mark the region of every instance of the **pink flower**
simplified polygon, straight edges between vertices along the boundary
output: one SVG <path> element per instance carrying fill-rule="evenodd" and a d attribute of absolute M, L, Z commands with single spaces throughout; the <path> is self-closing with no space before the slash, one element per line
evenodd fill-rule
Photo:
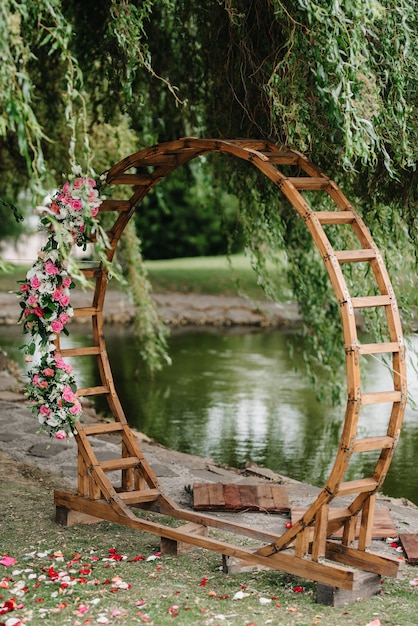
<path fill-rule="evenodd" d="M 63 307 L 65 307 L 69 305 L 70 299 L 68 295 L 62 295 L 60 299 L 60 302 Z"/>
<path fill-rule="evenodd" d="M 62 398 L 67 402 L 73 402 L 75 401 L 77 397 L 72 390 L 67 384 L 63 389 Z"/>
<path fill-rule="evenodd" d="M 51 368 L 45 368 L 42 372 L 44 376 L 49 377 L 55 376 L 54 375 L 54 370 Z"/>
<path fill-rule="evenodd" d="M 70 186 L 69 182 L 65 182 L 63 185 L 62 189 L 65 194 L 68 194 L 70 191 Z"/>
<path fill-rule="evenodd" d="M 65 313 L 61 313 L 59 317 L 59 321 L 61 322 L 63 326 L 68 322 L 69 316 Z"/>
<path fill-rule="evenodd" d="M 39 380 L 38 384 L 38 388 L 43 389 L 44 389 L 48 388 L 49 384 L 47 381 L 43 380 Z"/>
<path fill-rule="evenodd" d="M 73 199 L 71 202 L 71 207 L 75 210 L 79 211 L 82 210 L 83 206 L 81 200 L 77 199 Z"/>
<path fill-rule="evenodd" d="M 27 292 L 30 288 L 30 285 L 27 283 L 23 283 L 20 288 L 20 292 L 23 293 Z"/>
<path fill-rule="evenodd" d="M 61 321 L 57 320 L 56 320 L 51 323 L 51 328 L 54 333 L 60 333 L 63 329 L 63 325 Z"/>
<path fill-rule="evenodd" d="M 73 186 L 75 190 L 81 189 L 84 187 L 85 181 L 83 178 L 76 178 L 73 183 Z"/>
<path fill-rule="evenodd" d="M 99 211 L 99 207 L 95 207 L 91 210 L 91 214 L 94 219 L 97 215 Z"/>
<path fill-rule="evenodd" d="M 40 379 L 39 374 L 35 374 L 32 378 L 31 382 L 33 383 L 31 384 L 38 385 Z"/>
<path fill-rule="evenodd" d="M 57 288 L 52 294 L 52 299 L 55 301 L 60 301 L 62 293 L 60 288 Z"/>
<path fill-rule="evenodd" d="M 40 414 L 45 416 L 47 417 L 51 414 L 51 410 L 48 406 L 44 405 L 42 405 L 39 410 Z"/>
<path fill-rule="evenodd" d="M 32 306 L 33 307 L 37 306 L 38 302 L 37 296 L 35 294 L 31 294 L 28 298 L 27 301 L 28 305 Z"/>
<path fill-rule="evenodd" d="M 41 307 L 37 307 L 32 311 L 37 317 L 41 318 L 44 317 L 44 312 Z"/>
<path fill-rule="evenodd" d="M 63 278 L 62 285 L 65 288 L 69 288 L 71 286 L 72 280 L 69 276 Z"/>
<path fill-rule="evenodd" d="M 90 187 L 93 188 L 96 186 L 96 182 L 95 180 L 91 178 L 87 178 L 87 182 Z"/>
<path fill-rule="evenodd" d="M 44 268 L 45 272 L 49 275 L 54 275 L 59 274 L 59 270 L 58 267 L 55 266 L 53 262 L 49 260 L 44 264 Z"/>
<path fill-rule="evenodd" d="M 72 415 L 76 415 L 81 412 L 82 409 L 79 401 L 78 401 L 70 408 L 70 412 Z"/>
<path fill-rule="evenodd" d="M 61 440 L 66 439 L 67 436 L 65 431 L 64 430 L 60 430 L 56 432 L 54 436 L 56 437 L 54 438 Z"/>
<path fill-rule="evenodd" d="M 38 289 L 41 285 L 42 284 L 38 277 L 36 276 L 35 276 L 31 278 L 30 283 L 31 288 L 36 289 Z"/>
<path fill-rule="evenodd" d="M 65 362 L 62 358 L 57 356 L 55 359 L 56 367 L 68 373 L 72 373 L 73 371 L 73 369 L 71 365 L 66 363 Z"/>

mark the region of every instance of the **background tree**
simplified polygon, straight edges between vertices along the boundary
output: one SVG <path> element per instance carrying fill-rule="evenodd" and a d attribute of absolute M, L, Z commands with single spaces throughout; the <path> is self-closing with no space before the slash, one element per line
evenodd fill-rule
<path fill-rule="evenodd" d="M 105 169 L 128 153 L 157 142 L 187 135 L 264 138 L 305 152 L 344 188 L 385 250 L 395 271 L 412 272 L 417 236 L 417 152 L 418 0 L 342 0 L 332 3 L 327 0 L 88 0 L 4 0 L 0 9 L 0 149 L 1 153 L 0 190 L 3 200 L 14 202 L 20 190 L 53 184 L 74 160 L 86 168 Z M 275 198 L 256 174 L 235 164 L 225 177 L 225 162 L 213 157 L 205 163 L 204 175 L 208 188 L 216 189 L 218 180 L 225 181 L 224 191 L 235 193 L 239 201 L 239 215 L 246 238 L 262 273 L 266 244 L 287 250 L 292 284 L 309 323 L 324 335 L 335 312 L 324 315 L 324 303 L 328 300 L 327 281 L 315 280 L 312 298 L 311 276 L 323 276 L 323 270 L 301 225 L 285 201 Z M 174 211 L 174 189 L 184 189 L 184 177 L 190 189 L 199 184 L 203 172 L 195 165 L 155 195 L 152 210 Z"/>

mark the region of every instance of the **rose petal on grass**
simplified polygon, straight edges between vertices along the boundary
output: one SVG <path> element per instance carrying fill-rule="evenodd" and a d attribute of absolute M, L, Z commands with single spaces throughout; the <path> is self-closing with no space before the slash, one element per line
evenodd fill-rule
<path fill-rule="evenodd" d="M 240 600 L 244 598 L 249 596 L 249 594 L 248 593 L 244 593 L 241 589 L 240 591 L 236 592 L 232 599 L 233 600 Z"/>
<path fill-rule="evenodd" d="M 418 578 L 412 580 L 408 583 L 412 586 L 417 586 L 418 584 Z"/>
<path fill-rule="evenodd" d="M 366 626 L 381 626 L 381 624 L 380 619 L 375 619 L 368 623 Z"/>
<path fill-rule="evenodd" d="M 17 559 L 8 555 L 6 555 L 0 560 L 0 564 L 5 566 L 7 567 L 13 565 L 17 562 Z"/>
<path fill-rule="evenodd" d="M 199 586 L 203 586 L 202 587 L 206 585 L 209 580 L 208 578 L 204 577 L 199 584 Z"/>
<path fill-rule="evenodd" d="M 272 602 L 272 599 L 270 598 L 260 597 L 259 599 L 259 603 L 264 605 L 268 604 Z"/>

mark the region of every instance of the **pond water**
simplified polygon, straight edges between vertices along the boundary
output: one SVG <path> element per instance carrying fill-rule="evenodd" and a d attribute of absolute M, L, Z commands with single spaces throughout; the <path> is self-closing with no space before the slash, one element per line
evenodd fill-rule
<path fill-rule="evenodd" d="M 345 406 L 331 407 L 317 402 L 305 371 L 295 335 L 288 331 L 272 330 L 260 332 L 205 329 L 174 331 L 169 341 L 173 365 L 164 369 L 153 382 L 140 375 L 137 349 L 130 327 L 107 327 L 106 338 L 115 384 L 129 422 L 134 427 L 164 445 L 182 452 L 209 457 L 219 462 L 238 467 L 250 460 L 282 474 L 320 486 L 324 484 L 334 460 L 340 436 Z M 382 491 L 393 497 L 405 497 L 418 504 L 418 413 L 409 402 L 400 442 Z M 0 345 L 23 366 L 23 355 L 16 347 L 23 342 L 20 330 L 13 327 L 0 327 Z M 93 361 L 86 357 L 71 361 L 77 372 L 77 383 L 83 387 L 98 384 Z M 367 365 L 367 385 L 374 390 L 386 387 L 387 374 L 383 365 L 374 358 Z M 358 454 L 346 479 L 361 477 L 371 474 L 375 461 Z M 384 434 L 388 416 L 383 413 L 361 425 L 362 436 Z M 72 326 L 66 346 L 90 345 L 91 339 L 82 326 Z M 412 398 L 418 399 L 418 385 L 415 372 L 410 367 L 409 390 Z M 415 335 L 411 341 L 418 349 L 418 339 Z M 99 409 L 105 411 L 107 406 L 98 404 Z"/>

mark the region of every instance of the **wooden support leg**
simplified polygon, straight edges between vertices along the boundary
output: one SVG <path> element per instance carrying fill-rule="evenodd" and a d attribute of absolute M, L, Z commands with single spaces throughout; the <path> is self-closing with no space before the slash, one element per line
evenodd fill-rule
<path fill-rule="evenodd" d="M 376 495 L 371 495 L 365 502 L 362 509 L 361 525 L 360 528 L 358 546 L 359 550 L 366 550 L 366 548 L 370 546 L 372 539 L 372 532 L 373 526 L 375 505 Z"/>
<path fill-rule="evenodd" d="M 312 550 L 312 560 L 317 561 L 321 558 L 325 556 L 326 546 L 327 532 L 329 505 L 325 503 L 318 512 L 315 523 Z"/>
<path fill-rule="evenodd" d="M 88 514 L 73 510 L 68 509 L 65 507 L 60 506 L 56 506 L 56 515 L 55 519 L 56 523 L 62 526 L 71 526 L 77 524 L 89 524 L 101 522 L 103 521 L 103 518 L 96 517 Z"/>
<path fill-rule="evenodd" d="M 172 555 L 179 555 L 193 550 L 197 547 L 184 541 L 161 537 L 161 553 Z M 195 523 L 188 523 L 181 527 L 182 531 L 195 535 L 206 537 L 208 536 L 208 530 L 207 526 Z"/>

